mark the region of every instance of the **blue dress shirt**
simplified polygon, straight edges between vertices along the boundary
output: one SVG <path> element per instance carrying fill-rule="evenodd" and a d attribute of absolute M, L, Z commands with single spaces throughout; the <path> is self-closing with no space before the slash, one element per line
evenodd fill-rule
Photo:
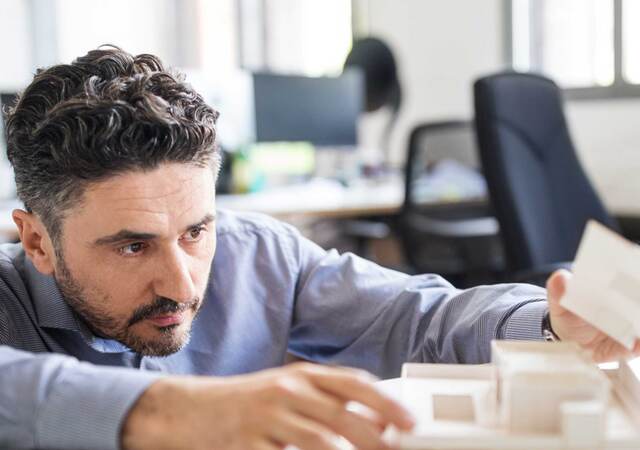
<path fill-rule="evenodd" d="M 294 228 L 264 216 L 219 211 L 217 222 L 217 250 L 204 302 L 192 329 L 192 338 L 184 349 L 168 357 L 142 357 L 117 342 L 96 337 L 66 304 L 52 277 L 39 274 L 18 244 L 0 246 L 0 448 L 117 448 L 122 420 L 133 403 L 148 385 L 164 373 L 224 376 L 245 373 L 282 365 L 287 353 L 312 361 L 360 367 L 383 377 L 398 376 L 403 362 L 478 363 L 489 361 L 491 339 L 541 339 L 541 321 L 546 310 L 545 291 L 534 286 L 507 284 L 458 290 L 436 275 L 411 276 L 380 267 L 355 255 L 326 251 L 300 235 Z"/>

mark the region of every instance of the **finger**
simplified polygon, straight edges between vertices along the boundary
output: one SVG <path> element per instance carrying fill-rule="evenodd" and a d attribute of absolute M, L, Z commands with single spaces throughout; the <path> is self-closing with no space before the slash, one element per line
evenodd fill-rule
<path fill-rule="evenodd" d="M 619 343 L 611 338 L 607 338 L 594 347 L 592 357 L 597 363 L 614 361 L 622 359 L 628 359 L 633 357 L 633 351 Z"/>
<path fill-rule="evenodd" d="M 387 423 L 391 423 L 404 430 L 410 430 L 415 424 L 415 420 L 409 412 L 397 402 L 381 392 L 371 381 L 370 377 L 339 370 L 318 366 L 308 371 L 309 379 L 315 386 L 344 400 L 358 402 L 370 408 L 379 415 Z"/>
<path fill-rule="evenodd" d="M 285 445 L 280 444 L 272 441 L 262 440 L 261 440 L 252 445 L 252 448 L 254 448 L 257 450 L 281 450 L 285 449 Z"/>
<path fill-rule="evenodd" d="M 593 352 L 592 357 L 593 361 L 598 364 L 629 359 L 631 356 L 628 350 L 619 349 L 609 350 L 602 350 L 598 349 Z"/>
<path fill-rule="evenodd" d="M 273 416 L 273 426 L 269 429 L 274 440 L 283 444 L 292 445 L 300 449 L 309 450 L 338 450 L 339 448 L 337 435 L 323 425 L 307 418 L 289 411 L 281 411 Z"/>
<path fill-rule="evenodd" d="M 381 380 L 378 377 L 368 371 L 357 368 L 343 366 L 312 364 L 303 364 L 300 366 L 304 371 L 309 370 L 314 373 L 340 373 L 361 378 L 369 382 L 376 382 Z"/>
<path fill-rule="evenodd" d="M 357 448 L 362 450 L 373 449 L 389 449 L 382 438 L 382 433 L 385 427 L 376 413 L 366 416 L 349 410 L 345 401 L 336 399 L 334 396 L 309 385 L 308 389 L 298 391 L 294 404 L 290 405 L 294 410 L 305 416 L 321 423 L 349 441 Z"/>

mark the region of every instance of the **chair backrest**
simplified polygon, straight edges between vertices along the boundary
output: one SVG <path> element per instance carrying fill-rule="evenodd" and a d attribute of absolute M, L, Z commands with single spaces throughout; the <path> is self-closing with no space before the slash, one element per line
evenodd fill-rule
<path fill-rule="evenodd" d="M 412 131 L 409 138 L 409 145 L 405 173 L 405 210 L 412 209 L 418 206 L 431 195 L 438 194 L 425 189 L 423 181 L 432 180 L 432 174 L 437 164 L 449 159 L 465 168 L 473 170 L 480 170 L 480 165 L 473 123 L 465 120 L 449 120 L 445 121 L 427 123 L 416 126 Z M 451 196 L 465 193 L 452 191 Z M 458 186 L 459 190 L 465 187 Z"/>
<path fill-rule="evenodd" d="M 607 213 L 584 172 L 576 155 L 564 115 L 560 90 L 553 81 L 537 75 L 506 72 L 478 79 L 474 86 L 476 126 L 480 155 L 496 215 L 499 220 L 510 270 L 527 270 L 552 262 L 571 261 L 574 257 L 586 222 L 592 218 L 616 230 L 618 225 Z"/>

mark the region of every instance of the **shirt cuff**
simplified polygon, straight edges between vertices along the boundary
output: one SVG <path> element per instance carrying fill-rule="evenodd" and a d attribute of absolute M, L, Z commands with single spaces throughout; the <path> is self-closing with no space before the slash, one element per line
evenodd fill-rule
<path fill-rule="evenodd" d="M 544 316 L 548 310 L 547 302 L 543 299 L 530 301 L 517 308 L 507 319 L 503 327 L 502 338 L 508 340 L 543 340 L 542 327 L 542 323 Z"/>
<path fill-rule="evenodd" d="M 35 435 L 37 448 L 54 448 L 77 449 L 95 448 L 104 449 L 119 449 L 121 428 L 128 411 L 143 392 L 162 375 L 158 373 L 141 371 L 123 368 L 100 367 L 74 361 L 65 364 L 72 367 L 61 368 L 56 375 L 57 379 L 37 415 Z"/>

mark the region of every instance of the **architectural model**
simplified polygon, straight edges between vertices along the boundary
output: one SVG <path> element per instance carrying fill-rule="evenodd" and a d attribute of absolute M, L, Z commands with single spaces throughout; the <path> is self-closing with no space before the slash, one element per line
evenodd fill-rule
<path fill-rule="evenodd" d="M 640 449 L 640 382 L 636 376 L 634 363 L 621 362 L 614 368 L 603 369 L 591 362 L 590 357 L 572 343 L 558 343 L 511 341 L 493 341 L 492 346 L 492 364 L 483 365 L 405 364 L 402 378 L 382 382 L 381 387 L 411 410 L 418 419 L 417 427 L 410 433 L 401 433 L 393 429 L 389 430 L 386 438 L 404 450 L 449 449 Z"/>

